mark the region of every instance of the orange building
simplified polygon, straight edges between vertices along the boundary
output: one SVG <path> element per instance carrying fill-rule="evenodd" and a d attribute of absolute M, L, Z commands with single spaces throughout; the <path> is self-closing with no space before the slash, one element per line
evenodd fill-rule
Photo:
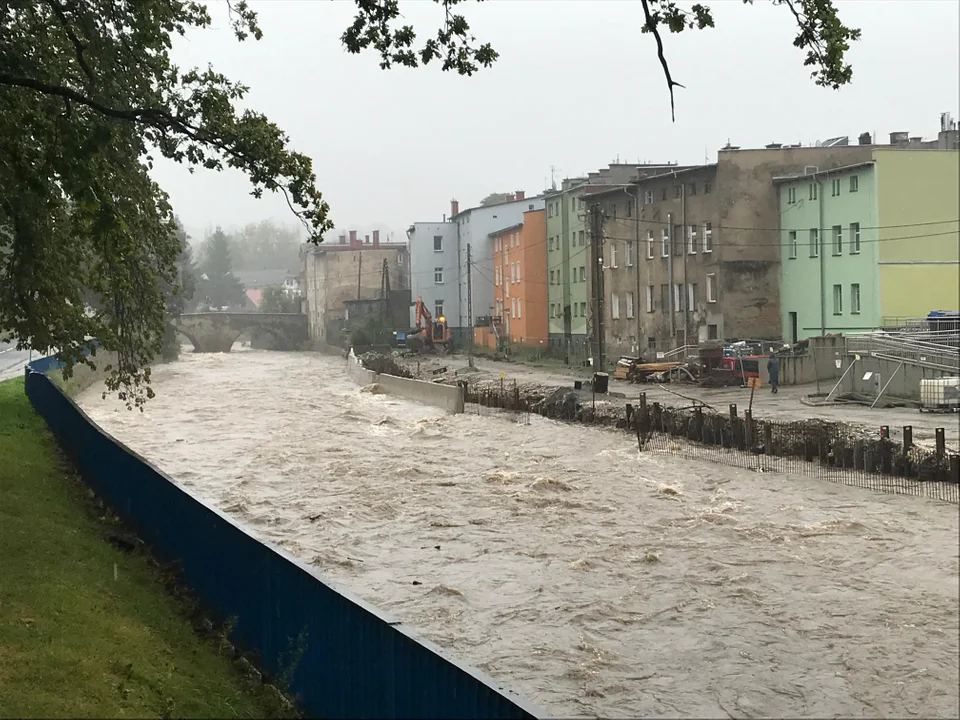
<path fill-rule="evenodd" d="M 547 346 L 548 332 L 545 209 L 524 212 L 522 223 L 490 234 L 493 243 L 494 295 L 494 316 L 500 318 L 504 340 L 526 346 Z"/>

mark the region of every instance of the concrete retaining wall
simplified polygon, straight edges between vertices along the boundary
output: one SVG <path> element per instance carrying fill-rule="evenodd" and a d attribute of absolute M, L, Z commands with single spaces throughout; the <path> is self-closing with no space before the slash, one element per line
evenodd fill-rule
<path fill-rule="evenodd" d="M 450 414 L 463 413 L 465 404 L 463 387 L 434 383 L 413 379 L 403 378 L 385 374 L 379 374 L 376 381 L 390 394 L 395 395 L 427 405 L 438 407 L 445 410 Z"/>
<path fill-rule="evenodd" d="M 351 352 L 347 357 L 348 373 L 352 379 L 363 385 L 379 383 L 384 390 L 390 394 L 423 404 L 444 409 L 450 414 L 464 413 L 465 404 L 464 391 L 461 387 L 428 382 L 385 374 L 378 374 L 363 367 L 358 357 Z"/>

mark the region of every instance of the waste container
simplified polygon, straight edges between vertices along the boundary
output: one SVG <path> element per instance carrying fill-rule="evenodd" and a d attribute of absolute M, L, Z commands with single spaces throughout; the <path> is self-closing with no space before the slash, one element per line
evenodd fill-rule
<path fill-rule="evenodd" d="M 602 372 L 595 372 L 593 378 L 593 385 L 595 393 L 606 394 L 608 391 L 609 374 Z"/>

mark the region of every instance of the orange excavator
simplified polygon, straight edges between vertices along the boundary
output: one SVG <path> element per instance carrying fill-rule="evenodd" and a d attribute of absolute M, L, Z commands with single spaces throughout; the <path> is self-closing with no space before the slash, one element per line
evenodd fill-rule
<path fill-rule="evenodd" d="M 443 352 L 449 352 L 452 348 L 452 338 L 444 316 L 440 315 L 435 322 L 423 302 L 422 297 L 418 297 L 415 306 L 416 327 L 406 335 L 406 347 L 411 352 L 434 351 L 438 348 Z"/>

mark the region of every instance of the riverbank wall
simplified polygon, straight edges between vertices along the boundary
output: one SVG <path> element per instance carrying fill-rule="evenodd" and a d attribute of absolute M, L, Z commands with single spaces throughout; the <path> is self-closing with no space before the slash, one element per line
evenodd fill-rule
<path fill-rule="evenodd" d="M 300 709 L 310 717 L 537 718 L 545 713 L 512 694 L 488 676 L 457 661 L 396 619 L 331 584 L 311 567 L 274 545 L 255 539 L 241 524 L 186 492 L 174 480 L 101 429 L 42 372 L 58 367 L 56 361 L 42 360 L 27 368 L 24 389 L 33 407 L 52 432 L 60 449 L 90 488 L 107 503 L 159 560 L 177 565 L 183 582 L 215 615 L 212 620 L 232 626 L 229 639 L 241 652 L 252 653 L 265 676 L 285 678 L 288 693 L 296 698 Z"/>
<path fill-rule="evenodd" d="M 378 383 L 386 393 L 426 405 L 440 408 L 451 414 L 463 413 L 465 409 L 465 392 L 462 386 L 428 382 L 384 373 L 378 373 L 364 367 L 361 359 L 351 350 L 347 357 L 348 375 L 357 382 L 363 385 Z"/>

